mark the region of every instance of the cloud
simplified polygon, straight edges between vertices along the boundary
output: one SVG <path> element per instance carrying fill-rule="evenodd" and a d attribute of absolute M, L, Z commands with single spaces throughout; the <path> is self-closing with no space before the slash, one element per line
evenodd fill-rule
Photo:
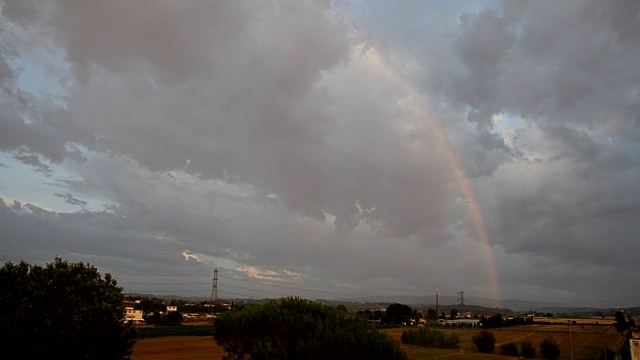
<path fill-rule="evenodd" d="M 201 262 L 201 261 L 196 254 L 193 253 L 188 250 L 186 250 L 182 252 L 182 256 L 183 256 L 185 261 L 193 260 L 197 262 Z"/>
<path fill-rule="evenodd" d="M 301 274 L 285 270 L 281 272 L 277 272 L 273 270 L 262 269 L 254 266 L 246 266 L 242 267 L 237 267 L 236 271 L 244 273 L 252 278 L 269 282 L 282 282 L 302 280 L 304 276 Z"/>
<path fill-rule="evenodd" d="M 51 167 L 41 161 L 38 155 L 32 154 L 15 154 L 14 157 L 17 160 L 25 164 L 33 166 L 35 170 L 42 173 L 46 175 L 50 175 L 52 171 Z"/>
<path fill-rule="evenodd" d="M 75 198 L 72 194 L 68 193 L 62 194 L 56 193 L 55 196 L 62 198 L 66 202 L 72 205 L 77 205 L 83 208 L 87 206 L 89 202 Z"/>
<path fill-rule="evenodd" d="M 479 243 L 474 216 L 439 131 L 443 131 L 475 192 L 489 230 L 505 296 L 548 294 L 551 299 L 602 297 L 600 290 L 614 291 L 607 278 L 631 279 L 638 270 L 633 258 L 640 200 L 635 189 L 638 183 L 639 91 L 637 3 L 568 2 L 551 6 L 534 2 L 495 5 L 452 3 L 446 6 L 424 3 L 373 6 L 299 1 L 208 3 L 95 3 L 4 1 L 2 22 L 12 30 L 0 33 L 0 150 L 56 180 L 56 196 L 84 208 L 86 199 L 104 199 L 104 209 L 65 214 L 31 204 L 1 207 L 2 235 L 11 238 L 3 252 L 4 258 L 46 258 L 48 253 L 87 257 L 117 269 L 122 266 L 143 272 L 210 273 L 213 266 L 265 282 L 296 281 L 315 291 L 347 283 L 350 291 L 389 294 L 468 290 L 490 298 L 484 245 Z M 575 268 L 588 275 L 597 286 L 591 290 Z M 53 94 L 39 94 L 38 83 L 49 84 Z M 442 128 L 434 129 L 425 114 Z M 424 21 L 426 13 L 438 21 Z M 409 93 L 423 97 L 420 104 Z"/>

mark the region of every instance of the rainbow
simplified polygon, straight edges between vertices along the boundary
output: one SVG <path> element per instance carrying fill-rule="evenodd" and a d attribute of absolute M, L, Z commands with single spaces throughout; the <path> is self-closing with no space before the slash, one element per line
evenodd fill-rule
<path fill-rule="evenodd" d="M 364 55 L 373 62 L 374 66 L 394 80 L 407 94 L 419 112 L 420 117 L 425 120 L 442 146 L 449 162 L 456 176 L 459 181 L 463 192 L 468 202 L 471 215 L 473 219 L 477 234 L 483 247 L 484 256 L 487 261 L 487 269 L 492 291 L 493 298 L 499 301 L 502 298 L 499 283 L 498 273 L 493 252 L 489 233 L 475 193 L 468 177 L 465 172 L 461 162 L 454 150 L 450 142 L 443 132 L 441 127 L 418 93 L 414 88 L 378 51 L 375 47 L 369 47 Z"/>

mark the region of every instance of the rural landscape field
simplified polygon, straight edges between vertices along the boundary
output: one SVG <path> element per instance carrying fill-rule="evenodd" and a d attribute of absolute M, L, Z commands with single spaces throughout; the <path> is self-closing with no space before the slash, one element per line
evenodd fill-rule
<path fill-rule="evenodd" d="M 461 342 L 461 348 L 457 350 L 430 348 L 401 344 L 402 348 L 411 360 L 420 360 L 444 358 L 452 360 L 459 359 L 505 359 L 514 357 L 499 355 L 499 346 L 506 343 L 513 342 L 518 344 L 522 341 L 531 341 L 537 349 L 539 343 L 545 338 L 550 337 L 556 341 L 560 347 L 561 352 L 560 359 L 570 359 L 570 351 L 568 327 L 564 325 L 532 325 L 503 329 L 493 329 L 492 331 L 496 338 L 496 350 L 491 354 L 481 354 L 474 349 L 472 337 L 481 330 L 475 329 L 453 329 L 444 331 L 452 331 L 459 335 Z M 203 336 L 191 337 L 182 336 L 180 337 L 169 337 L 139 340 L 133 348 L 133 360 L 169 359 L 192 360 L 220 360 L 225 354 L 224 350 L 210 337 Z M 615 349 L 619 348 L 624 339 L 612 326 L 572 326 L 571 341 L 574 359 L 588 359 L 597 358 L 604 348 Z M 400 337 L 404 328 L 396 328 L 383 330 L 400 343 Z"/>

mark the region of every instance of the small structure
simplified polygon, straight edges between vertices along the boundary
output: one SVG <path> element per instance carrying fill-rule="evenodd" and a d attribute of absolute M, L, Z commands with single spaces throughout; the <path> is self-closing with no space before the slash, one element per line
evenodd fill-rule
<path fill-rule="evenodd" d="M 133 324 L 144 324 L 145 322 L 144 318 L 143 317 L 143 311 L 134 309 L 134 307 L 125 307 L 125 317 L 124 321 L 129 322 Z"/>
<path fill-rule="evenodd" d="M 167 313 L 177 311 L 177 306 L 173 306 L 170 305 L 166 306 L 167 310 L 166 309 Z"/>

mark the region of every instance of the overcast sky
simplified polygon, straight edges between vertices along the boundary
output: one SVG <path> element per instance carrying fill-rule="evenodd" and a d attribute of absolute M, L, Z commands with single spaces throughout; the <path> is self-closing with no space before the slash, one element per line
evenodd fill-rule
<path fill-rule="evenodd" d="M 214 267 L 220 270 L 219 297 L 275 297 L 294 294 L 315 298 L 410 295 L 431 303 L 437 291 L 451 304 L 462 289 L 468 302 L 513 299 L 561 304 L 608 306 L 640 305 L 640 14 L 638 0 L 541 2 L 375 1 L 72 1 L 0 0 L 0 261 L 43 263 L 59 257 L 90 263 L 113 274 L 126 291 L 209 297 Z"/>

